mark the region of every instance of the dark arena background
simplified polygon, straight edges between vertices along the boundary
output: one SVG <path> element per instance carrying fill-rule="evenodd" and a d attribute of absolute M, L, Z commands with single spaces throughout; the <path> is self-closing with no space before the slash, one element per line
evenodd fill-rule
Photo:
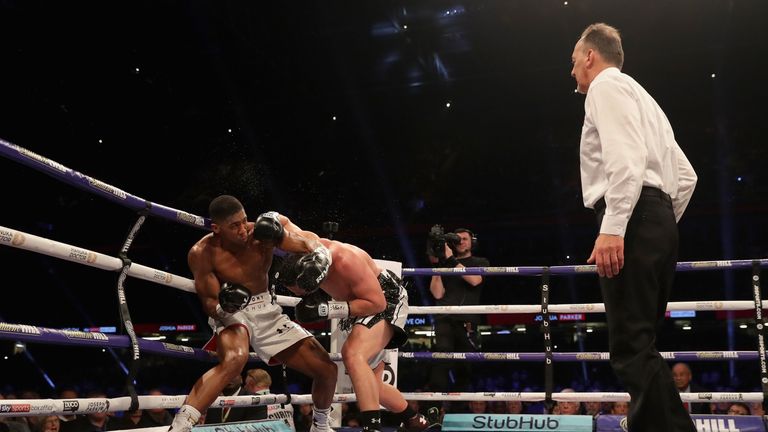
<path fill-rule="evenodd" d="M 768 259 L 768 88 L 765 83 L 768 47 L 768 3 L 757 0 L 685 0 L 632 2 L 623 0 L 289 1 L 198 1 L 74 2 L 0 0 L 0 138 L 142 199 L 205 217 L 210 199 L 225 192 L 241 199 L 251 220 L 267 210 L 277 210 L 303 228 L 325 236 L 324 221 L 339 223 L 333 238 L 360 246 L 376 258 L 399 261 L 407 268 L 429 268 L 425 249 L 431 225 L 471 228 L 480 242 L 475 253 L 498 267 L 585 265 L 597 233 L 593 212 L 582 205 L 578 144 L 584 115 L 584 96 L 575 93 L 570 61 L 574 44 L 587 24 L 605 21 L 621 30 L 626 58 L 623 70 L 643 85 L 662 107 L 700 180 L 680 224 L 680 261 Z M 11 247 L 0 247 L 0 322 L 123 334 L 116 291 L 118 274 Z M 0 226 L 116 257 L 138 213 L 4 156 L 0 160 Z M 0 394 L 18 396 L 27 390 L 53 399 L 63 387 L 104 391 L 110 396 L 123 396 L 129 350 L 50 345 L 4 339 L 0 341 Z M 196 295 L 131 277 L 125 283 L 131 317 L 140 337 L 200 348 L 212 336 Z M 689 311 L 669 315 L 657 342 L 660 351 L 757 351 L 756 311 Z M 186 252 L 207 231 L 150 216 L 127 254 L 133 262 L 191 279 Z M 753 301 L 751 268 L 678 272 L 671 301 Z M 541 313 L 486 315 L 480 327 L 483 353 L 542 353 Z M 491 361 L 473 366 L 470 382 L 472 392 L 544 391 L 545 368 L 542 361 Z M 607 330 L 602 313 L 574 313 L 549 316 L 554 352 L 607 352 Z M 157 387 L 167 394 L 184 394 L 210 365 L 149 354 L 143 354 L 135 385 L 140 394 Z M 713 392 L 762 392 L 759 360 L 689 361 L 695 382 Z M 625 392 L 606 361 L 556 362 L 554 369 L 555 390 Z M 540 305 L 540 276 L 494 275 L 483 278 L 482 305 Z M 597 276 L 590 274 L 551 276 L 550 304 L 601 303 Z M 399 359 L 398 386 L 404 392 L 429 391 L 430 359 Z M 414 314 L 408 324 L 411 340 L 403 351 L 430 352 L 434 344 L 431 314 Z M 273 392 L 308 393 L 310 384 L 303 375 L 258 363 L 273 375 Z M 407 276 L 411 306 L 434 306 L 427 276 Z M 328 324 L 312 326 L 317 338 L 328 348 Z"/>

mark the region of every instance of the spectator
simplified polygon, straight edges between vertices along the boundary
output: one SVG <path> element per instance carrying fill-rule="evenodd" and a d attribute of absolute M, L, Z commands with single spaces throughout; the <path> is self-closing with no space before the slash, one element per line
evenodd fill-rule
<path fill-rule="evenodd" d="M 265 369 L 254 368 L 245 373 L 245 377 L 244 394 L 255 395 L 270 394 L 269 388 L 272 387 L 272 378 Z M 243 420 L 262 420 L 268 418 L 268 409 L 266 405 L 250 407 L 239 410 L 243 415 Z M 239 421 L 233 419 L 232 421 Z"/>
<path fill-rule="evenodd" d="M 625 416 L 628 414 L 629 410 L 629 402 L 614 402 L 612 405 L 610 413 L 613 415 L 620 415 Z"/>
<path fill-rule="evenodd" d="M 495 414 L 506 414 L 507 412 L 507 405 L 505 401 L 491 401 L 493 402 L 489 402 L 489 412 Z"/>
<path fill-rule="evenodd" d="M 313 422 L 313 406 L 310 404 L 299 405 L 299 409 L 294 411 L 294 420 L 295 428 L 296 432 L 308 432 Z"/>
<path fill-rule="evenodd" d="M 42 416 L 40 421 L 38 424 L 40 432 L 60 432 L 60 420 L 58 416 L 54 415 L 49 415 L 47 416 Z"/>
<path fill-rule="evenodd" d="M 731 404 L 727 412 L 727 415 L 751 415 L 751 411 L 748 405 L 744 403 L 739 402 L 735 402 Z"/>
<path fill-rule="evenodd" d="M 435 341 L 433 351 L 442 352 L 472 352 L 480 350 L 480 337 L 478 326 L 481 320 L 480 315 L 454 314 L 450 315 L 437 315 L 434 323 Z M 458 244 L 442 241 L 431 233 L 428 251 L 430 262 L 438 267 L 445 268 L 486 267 L 490 265 L 486 258 L 473 256 L 473 251 L 476 247 L 476 238 L 469 229 L 459 228 L 453 232 L 459 239 Z M 430 291 L 439 306 L 479 305 L 483 279 L 481 275 L 445 276 L 432 276 L 430 284 Z M 431 371 L 430 386 L 432 390 L 441 392 L 452 391 L 470 391 L 469 379 L 472 375 L 469 362 L 441 362 L 436 362 Z M 455 385 L 449 385 L 449 381 L 454 381 Z"/>
<path fill-rule="evenodd" d="M 0 432 L 31 432 L 27 422 L 18 421 L 14 418 L 8 417 L 4 417 L 0 416 Z M 7 398 L 0 392 L 0 401 Z M 8 399 L 15 399 L 15 396 L 11 398 L 9 394 Z"/>
<path fill-rule="evenodd" d="M 558 401 L 555 406 L 559 415 L 576 415 L 581 414 L 582 409 L 581 402 L 575 401 Z M 562 393 L 571 393 L 576 392 L 571 388 L 562 389 Z"/>
<path fill-rule="evenodd" d="M 709 402 L 709 413 L 715 415 L 725 415 L 730 407 L 732 402 Z"/>
<path fill-rule="evenodd" d="M 472 414 L 482 414 L 487 413 L 488 405 L 487 407 L 487 402 L 483 400 L 479 400 L 481 401 L 470 401 L 468 405 L 469 407 L 469 412 Z"/>
<path fill-rule="evenodd" d="M 207 411 L 206 423 L 211 424 L 217 424 L 231 422 L 237 422 L 245 420 L 246 414 L 246 410 L 250 410 L 254 409 L 260 412 L 265 410 L 265 407 L 260 406 L 258 407 L 238 407 L 234 409 L 230 407 L 217 408 L 209 408 Z M 222 391 L 220 396 L 238 396 L 247 392 L 244 387 L 243 383 L 243 379 L 241 375 L 235 375 L 227 384 Z"/>
<path fill-rule="evenodd" d="M 78 398 L 78 392 L 73 388 L 65 387 L 60 390 L 58 394 L 58 399 L 69 399 L 69 400 Z M 67 422 L 75 420 L 77 416 L 74 414 L 62 414 L 58 416 L 61 422 Z"/>
<path fill-rule="evenodd" d="M 39 431 L 41 428 L 40 422 L 44 419 L 44 416 L 24 416 L 16 419 L 19 421 L 27 423 L 28 426 L 31 431 Z M 41 397 L 39 393 L 35 391 L 29 390 L 25 390 L 20 393 L 20 399 L 40 399 Z"/>
<path fill-rule="evenodd" d="M 521 401 L 517 400 L 513 400 L 511 401 L 506 401 L 506 413 L 511 414 L 519 414 L 523 413 L 523 406 Z"/>
<path fill-rule="evenodd" d="M 764 416 L 766 414 L 765 413 L 762 402 L 753 402 L 749 404 L 750 411 L 752 415 Z"/>
<path fill-rule="evenodd" d="M 269 394 L 272 383 L 272 379 L 268 372 L 263 369 L 258 368 L 254 368 L 247 371 L 244 385 L 247 392 L 247 394 L 257 395 L 264 394 Z"/>
<path fill-rule="evenodd" d="M 137 426 L 142 428 L 147 427 L 170 426 L 173 420 L 173 417 L 167 409 L 161 408 L 143 410 L 140 420 Z M 149 390 L 148 395 L 155 396 L 160 396 L 165 394 L 159 389 L 157 388 Z"/>
<path fill-rule="evenodd" d="M 293 429 L 293 416 L 294 418 L 293 406 L 289 404 L 275 404 L 253 407 L 248 407 L 243 410 L 245 420 L 278 419 L 287 421 Z M 266 370 L 258 368 L 254 368 L 247 371 L 244 386 L 245 394 L 252 395 L 263 395 L 271 393 L 272 378 Z"/>
<path fill-rule="evenodd" d="M 263 369 L 257 368 L 247 370 L 243 386 L 237 395 L 256 395 L 269 394 L 272 383 L 272 379 L 268 372 Z M 262 420 L 268 418 L 268 407 L 265 405 L 243 408 L 235 408 L 226 419 L 225 422 L 235 422 L 249 420 Z"/>
<path fill-rule="evenodd" d="M 10 418 L 4 417 L 0 417 L 0 432 L 31 432 L 29 426 L 26 422 L 17 421 Z"/>
<path fill-rule="evenodd" d="M 113 430 L 117 428 L 117 421 L 113 421 L 110 425 L 111 417 L 106 411 L 102 412 L 94 412 L 79 416 L 75 420 L 62 423 L 60 428 L 61 432 L 91 432 Z M 103 391 L 93 390 L 86 394 L 86 398 L 91 398 L 106 399 L 107 395 Z"/>
<path fill-rule="evenodd" d="M 114 421 L 115 429 L 119 430 L 126 429 L 131 429 L 143 427 L 139 425 L 143 415 L 143 410 L 137 409 L 138 410 L 124 412 L 123 416 L 119 418 L 115 418 Z"/>
<path fill-rule="evenodd" d="M 584 414 L 589 415 L 595 417 L 603 413 L 602 408 L 602 403 L 598 401 L 594 401 L 590 402 L 584 402 Z"/>
<path fill-rule="evenodd" d="M 672 374 L 674 382 L 679 393 L 700 393 L 707 392 L 707 390 L 693 382 L 692 381 L 692 372 L 688 364 L 680 362 L 674 365 L 672 369 Z M 691 403 L 685 402 L 683 405 L 689 413 L 696 414 L 710 414 L 711 410 L 708 403 Z"/>

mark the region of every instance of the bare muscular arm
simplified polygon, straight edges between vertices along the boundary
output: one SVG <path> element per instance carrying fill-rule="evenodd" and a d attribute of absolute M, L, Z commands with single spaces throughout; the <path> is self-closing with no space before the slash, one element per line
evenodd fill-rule
<path fill-rule="evenodd" d="M 318 235 L 310 231 L 306 231 L 301 229 L 296 225 L 287 217 L 283 215 L 280 215 L 280 222 L 283 226 L 285 235 L 278 247 L 288 252 L 297 253 L 308 253 L 314 251 L 317 247 L 321 246 Z"/>
<path fill-rule="evenodd" d="M 350 316 L 367 316 L 376 314 L 385 310 L 386 306 L 386 300 L 380 286 L 376 276 L 371 272 L 367 265 L 354 257 L 348 256 L 343 260 L 339 260 L 335 265 L 334 271 L 339 272 L 346 276 L 345 281 L 349 286 L 353 300 L 348 300 Z"/>
<path fill-rule="evenodd" d="M 219 303 L 218 299 L 218 295 L 220 288 L 220 284 L 213 272 L 213 265 L 209 255 L 202 246 L 198 243 L 191 248 L 188 254 L 188 264 L 193 274 L 195 288 L 201 302 L 203 309 L 208 316 L 216 318 L 216 307 Z"/>

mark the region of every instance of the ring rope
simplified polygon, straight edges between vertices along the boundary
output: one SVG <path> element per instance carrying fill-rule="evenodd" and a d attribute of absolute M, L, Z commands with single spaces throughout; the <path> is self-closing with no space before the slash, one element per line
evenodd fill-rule
<path fill-rule="evenodd" d="M 3 400 L 4 411 L 0 411 L 0 417 L 30 416 L 128 411 L 131 404 L 131 397 L 112 398 L 44 399 L 15 399 Z M 402 394 L 406 400 L 427 401 L 431 400 L 450 401 L 507 401 L 538 402 L 545 401 L 546 392 L 476 392 L 460 393 L 414 392 Z M 312 394 L 268 394 L 251 396 L 220 396 L 211 404 L 211 408 L 234 407 L 245 407 L 291 403 L 301 405 L 312 404 Z M 680 393 L 682 402 L 763 402 L 763 392 L 713 392 L 711 393 Z M 588 402 L 623 402 L 630 401 L 630 395 L 625 392 L 556 392 L 551 395 L 553 401 Z M 138 396 L 139 409 L 174 409 L 179 408 L 185 403 L 186 395 L 172 395 L 152 396 Z M 333 403 L 352 402 L 357 401 L 355 393 L 334 394 Z"/>
<path fill-rule="evenodd" d="M 121 259 L 97 252 L 44 238 L 2 226 L 0 226 L 0 244 L 14 247 L 97 268 L 104 270 L 119 271 L 124 267 Z M 127 274 L 133 277 L 195 293 L 193 280 L 172 274 L 133 262 Z"/>
<path fill-rule="evenodd" d="M 59 163 L 0 138 L 0 155 L 51 176 L 60 181 L 106 198 L 123 206 L 138 211 L 145 210 L 152 215 L 199 228 L 210 230 L 210 219 L 145 200 L 99 180 L 73 170 Z M 442 268 L 402 268 L 402 276 L 445 274 L 455 273 L 489 275 L 518 274 L 541 275 L 546 267 L 541 266 L 521 267 L 472 267 L 459 270 Z M 726 260 L 687 262 L 677 263 L 677 271 L 692 271 L 727 268 L 749 268 L 757 261 L 762 268 L 768 266 L 768 259 L 756 260 Z M 573 266 L 552 266 L 547 268 L 551 275 L 596 273 L 596 265 L 575 265 Z"/>
<path fill-rule="evenodd" d="M 399 352 L 397 357 L 401 359 L 424 360 L 443 360 L 477 362 L 500 361 L 535 362 L 543 362 L 546 358 L 545 353 L 529 352 Z M 728 360 L 745 361 L 759 359 L 758 351 L 668 351 L 659 353 L 665 360 L 686 361 L 715 361 Z M 552 352 L 552 359 L 556 362 L 601 362 L 610 360 L 609 352 Z M 331 354 L 332 360 L 341 360 L 341 354 Z"/>
<path fill-rule="evenodd" d="M 42 172 L 62 182 L 88 192 L 93 193 L 125 207 L 138 211 L 147 210 L 148 214 L 198 228 L 210 230 L 210 220 L 206 218 L 159 204 L 153 203 L 124 191 L 99 180 L 73 170 L 59 163 L 10 142 L 0 139 L 0 155 Z"/>
<path fill-rule="evenodd" d="M 0 244 L 34 252 L 105 270 L 120 271 L 124 263 L 118 258 L 2 226 L 0 226 Z M 410 306 L 411 313 L 434 314 L 478 314 L 541 313 L 541 305 L 476 305 L 472 306 Z M 193 280 L 133 262 L 127 275 L 137 278 L 193 293 L 195 292 Z M 754 310 L 754 302 L 749 300 L 741 301 L 688 301 L 668 303 L 667 310 L 694 310 L 701 311 Z M 605 311 L 603 303 L 587 303 L 585 304 L 549 304 L 550 313 L 601 313 Z M 295 306 L 301 300 L 296 297 L 277 295 L 278 304 L 282 306 Z M 764 308 L 768 308 L 768 301 L 764 300 L 762 304 Z"/>
<path fill-rule="evenodd" d="M 210 229 L 210 219 L 145 200 L 99 180 L 73 170 L 59 163 L 0 138 L 0 155 L 45 173 L 63 182 L 106 198 L 123 206 L 138 211 L 145 210 L 152 215 L 203 229 Z M 574 265 L 572 266 L 553 266 L 549 267 L 537 266 L 507 267 L 472 267 L 459 269 L 447 268 L 402 268 L 402 276 L 421 275 L 448 274 L 459 272 L 470 275 L 493 275 L 516 274 L 541 275 L 546 267 L 551 275 L 596 273 L 596 265 Z M 692 271 L 727 268 L 750 268 L 754 262 L 759 262 L 761 267 L 768 267 L 768 259 L 756 260 L 726 260 L 687 262 L 677 263 L 677 271 Z"/>
<path fill-rule="evenodd" d="M 402 276 L 423 276 L 460 274 L 467 275 L 500 276 L 512 274 L 534 276 L 541 276 L 545 270 L 551 275 L 597 274 L 596 265 L 572 265 L 570 266 L 549 266 L 491 267 L 428 268 L 402 268 Z M 729 260 L 699 261 L 677 262 L 676 271 L 681 272 L 726 269 L 750 269 L 756 261 L 760 267 L 768 267 L 768 259 L 748 259 L 744 260 Z"/>
<path fill-rule="evenodd" d="M 85 332 L 66 330 L 61 330 L 35 326 L 0 322 L 0 339 L 15 340 L 26 342 L 45 344 L 126 348 L 131 346 L 131 340 L 125 335 L 109 335 L 97 332 Z M 398 352 L 398 358 L 411 360 L 490 361 L 543 362 L 546 354 L 531 352 Z M 142 351 L 176 358 L 193 359 L 209 362 L 218 362 L 217 352 L 164 342 L 139 339 L 138 342 Z M 659 353 L 667 360 L 690 361 L 749 360 L 759 359 L 758 351 L 670 351 Z M 609 360 L 609 352 L 552 352 L 552 359 L 558 362 L 600 362 Z M 331 360 L 338 362 L 343 360 L 341 353 L 330 353 Z M 255 353 L 250 353 L 250 361 L 262 362 Z"/>
<path fill-rule="evenodd" d="M 114 348 L 127 348 L 131 346 L 131 341 L 127 335 L 110 335 L 98 332 L 88 332 L 54 329 L 29 325 L 0 322 L 0 339 L 14 340 L 42 344 L 88 346 Z M 138 344 L 143 352 L 161 355 L 176 358 L 193 359 L 208 362 L 219 362 L 216 352 L 170 343 L 143 339 L 139 339 Z M 261 361 L 255 353 L 250 353 L 250 361 Z"/>
<path fill-rule="evenodd" d="M 408 309 L 412 314 L 475 314 L 479 313 L 490 314 L 501 314 L 522 313 L 537 314 L 541 312 L 541 305 L 471 305 L 469 306 L 413 306 Z M 668 302 L 667 311 L 691 310 L 702 311 L 754 310 L 754 302 L 749 300 L 714 300 L 710 301 L 690 301 Z M 604 303 L 587 303 L 585 304 L 549 304 L 549 313 L 605 313 Z M 768 307 L 768 300 L 763 300 L 763 307 Z"/>

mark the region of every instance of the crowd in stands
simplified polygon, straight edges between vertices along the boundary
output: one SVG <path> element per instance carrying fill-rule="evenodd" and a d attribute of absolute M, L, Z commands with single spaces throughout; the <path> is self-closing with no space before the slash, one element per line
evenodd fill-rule
<path fill-rule="evenodd" d="M 173 419 L 172 410 L 160 408 L 117 413 L 91 413 L 83 415 L 57 415 L 0 417 L 0 432 L 89 432 L 130 429 L 170 425 Z M 558 402 L 549 407 L 542 402 L 498 401 L 443 402 L 441 401 L 408 401 L 412 409 L 428 416 L 429 407 L 437 407 L 441 417 L 448 413 L 499 414 L 516 414 L 603 415 L 626 415 L 629 409 L 629 402 Z M 206 424 L 259 420 L 270 418 L 290 419 L 298 432 L 308 431 L 312 422 L 312 405 L 272 407 L 224 408 L 211 408 L 199 421 Z M 270 374 L 263 369 L 256 368 L 246 371 L 244 380 L 240 375 L 226 387 L 222 395 L 253 395 L 270 393 L 272 382 Z M 765 415 L 762 403 L 721 402 L 715 403 L 685 404 L 694 413 L 741 415 Z M 690 366 L 684 363 L 676 363 L 672 368 L 676 385 L 681 392 L 706 391 L 704 387 L 694 383 L 694 377 Z M 82 394 L 77 387 L 67 387 L 46 396 L 61 399 L 118 397 L 124 394 L 111 394 L 99 389 L 87 389 Z M 341 425 L 347 427 L 359 427 L 356 403 L 342 403 L 341 408 Z M 32 390 L 21 390 L 18 394 L 9 388 L 1 388 L 0 399 L 40 399 L 42 394 Z M 149 395 L 182 394 L 182 390 L 153 388 L 143 393 Z M 588 391 L 600 391 L 594 388 L 587 389 L 557 388 L 561 392 Z M 538 389 L 525 388 L 521 391 L 537 391 Z M 382 422 L 387 423 L 386 412 Z M 418 392 L 425 389 L 414 389 Z"/>

